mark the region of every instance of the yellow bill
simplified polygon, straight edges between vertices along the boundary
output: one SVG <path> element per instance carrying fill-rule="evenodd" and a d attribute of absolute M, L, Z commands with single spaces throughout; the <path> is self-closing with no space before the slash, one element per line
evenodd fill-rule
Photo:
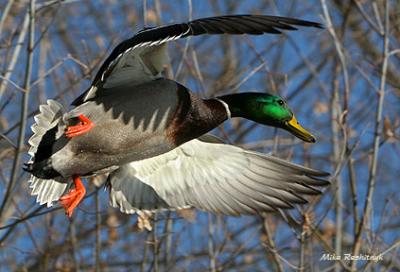
<path fill-rule="evenodd" d="M 284 129 L 285 129 L 300 139 L 306 142 L 314 143 L 316 142 L 316 138 L 309 132 L 301 126 L 297 120 L 294 115 L 293 115 L 292 119 L 289 121 L 285 123 Z"/>

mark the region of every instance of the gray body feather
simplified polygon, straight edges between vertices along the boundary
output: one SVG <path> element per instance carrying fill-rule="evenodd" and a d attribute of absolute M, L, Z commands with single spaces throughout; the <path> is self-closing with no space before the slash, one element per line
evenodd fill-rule
<path fill-rule="evenodd" d="M 112 95 L 99 97 L 94 101 L 88 101 L 75 108 L 70 112 L 65 114 L 63 118 L 65 123 L 72 124 L 72 120 L 81 114 L 85 115 L 94 123 L 94 127 L 88 132 L 80 136 L 66 140 L 63 135 L 54 145 L 55 152 L 51 157 L 53 168 L 64 177 L 68 177 L 72 175 L 88 175 L 109 167 L 118 166 L 133 161 L 152 157 L 166 152 L 176 147 L 168 138 L 167 129 L 170 124 L 178 102 L 178 86 L 175 82 L 167 80 L 159 80 L 153 82 L 120 90 L 113 90 Z"/>

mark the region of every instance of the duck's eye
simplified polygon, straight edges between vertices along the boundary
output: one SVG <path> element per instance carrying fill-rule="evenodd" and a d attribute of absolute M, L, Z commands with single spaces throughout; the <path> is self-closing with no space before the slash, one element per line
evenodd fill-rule
<path fill-rule="evenodd" d="M 278 100 L 278 104 L 282 106 L 283 104 L 284 106 L 284 101 L 282 100 Z"/>

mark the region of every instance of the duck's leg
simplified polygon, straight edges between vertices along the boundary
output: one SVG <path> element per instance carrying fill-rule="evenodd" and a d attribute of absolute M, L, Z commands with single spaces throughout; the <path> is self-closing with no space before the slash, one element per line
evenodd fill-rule
<path fill-rule="evenodd" d="M 76 125 L 67 127 L 66 131 L 65 132 L 66 137 L 70 138 L 81 135 L 91 130 L 94 126 L 94 125 L 89 118 L 88 118 L 84 115 L 82 114 L 78 116 L 78 118 L 80 121 L 80 123 Z"/>
<path fill-rule="evenodd" d="M 67 216 L 70 217 L 72 216 L 74 210 L 80 203 L 84 197 L 86 192 L 86 190 L 79 176 L 74 176 L 73 179 L 75 188 L 69 190 L 67 194 L 61 197 L 59 200 L 64 209 Z"/>

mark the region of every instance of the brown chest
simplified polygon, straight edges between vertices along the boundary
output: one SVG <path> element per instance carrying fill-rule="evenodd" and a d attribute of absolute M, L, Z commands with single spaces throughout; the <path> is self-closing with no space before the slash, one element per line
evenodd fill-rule
<path fill-rule="evenodd" d="M 178 90 L 178 101 L 176 110 L 167 129 L 167 137 L 174 145 L 178 146 L 186 142 L 199 137 L 204 134 L 215 128 L 227 119 L 227 115 L 225 107 L 218 101 L 213 99 L 207 100 L 203 100 L 192 94 L 187 89 Z"/>

